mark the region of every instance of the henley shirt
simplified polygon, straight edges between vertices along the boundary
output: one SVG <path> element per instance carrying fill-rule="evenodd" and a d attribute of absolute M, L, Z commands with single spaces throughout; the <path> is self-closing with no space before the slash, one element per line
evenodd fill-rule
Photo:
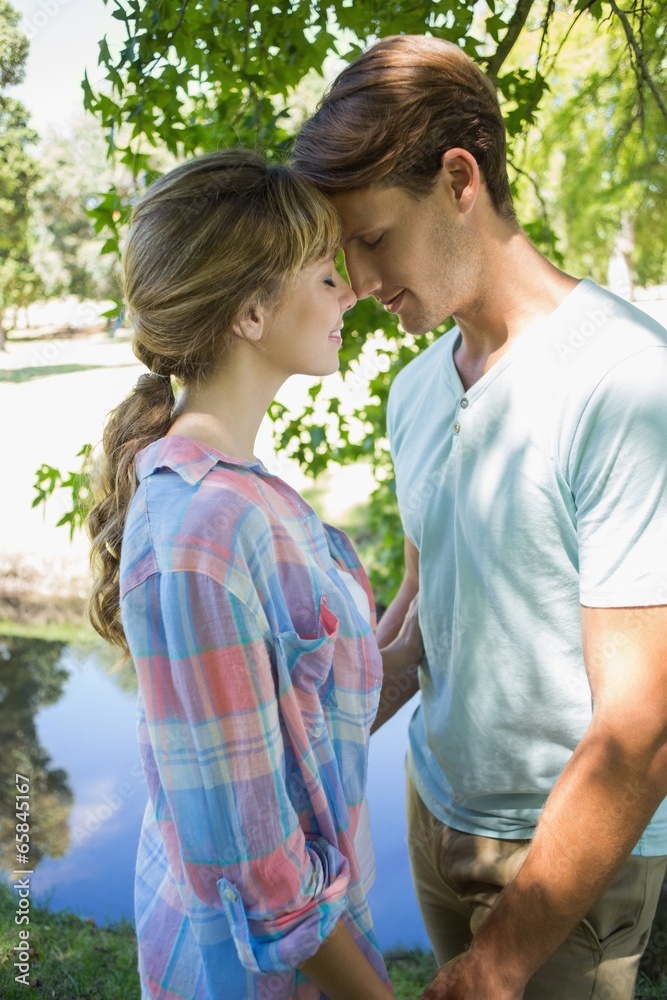
<path fill-rule="evenodd" d="M 389 395 L 388 428 L 403 527 L 420 554 L 420 619 L 426 654 L 420 673 L 421 700 L 410 723 L 408 765 L 419 795 L 435 816 L 452 828 L 493 838 L 531 838 L 545 800 L 592 719 L 592 698 L 584 663 L 580 607 L 626 607 L 667 604 L 667 332 L 654 319 L 588 280 L 581 280 L 549 318 L 524 331 L 500 359 L 466 392 L 452 358 L 462 336 L 455 327 L 399 372 Z M 664 800 L 634 851 L 648 855 L 667 855 L 667 804 Z"/>

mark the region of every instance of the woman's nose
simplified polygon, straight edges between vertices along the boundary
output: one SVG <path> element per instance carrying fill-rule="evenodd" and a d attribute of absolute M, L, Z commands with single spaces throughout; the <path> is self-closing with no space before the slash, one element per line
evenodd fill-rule
<path fill-rule="evenodd" d="M 355 304 L 357 300 L 357 296 L 355 292 L 348 282 L 344 281 L 342 288 L 341 305 L 342 311 L 345 312 L 352 308 Z"/>

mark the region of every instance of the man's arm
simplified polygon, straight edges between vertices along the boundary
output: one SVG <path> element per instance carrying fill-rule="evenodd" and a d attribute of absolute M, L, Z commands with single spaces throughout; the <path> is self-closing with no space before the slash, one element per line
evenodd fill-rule
<path fill-rule="evenodd" d="M 390 653 L 391 643 L 395 640 L 411 610 L 412 603 L 419 591 L 419 550 L 405 537 L 405 573 L 404 578 L 394 599 L 381 617 L 377 630 L 377 641 L 383 655 L 383 683 L 378 711 L 371 730 L 372 734 L 399 710 L 419 690 L 418 673 L 418 663 L 412 664 L 406 670 L 402 666 L 394 668 Z"/>
<path fill-rule="evenodd" d="M 667 607 L 597 609 L 582 607 L 584 653 L 594 704 L 592 722 L 549 796 L 524 864 L 474 936 L 470 950 L 441 969 L 425 993 L 424 1000 L 521 1000 L 527 982 L 595 903 L 626 860 L 667 791 Z"/>

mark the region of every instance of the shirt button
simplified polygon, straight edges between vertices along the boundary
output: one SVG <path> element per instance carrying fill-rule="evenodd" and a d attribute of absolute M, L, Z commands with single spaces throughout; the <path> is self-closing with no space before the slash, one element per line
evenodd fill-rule
<path fill-rule="evenodd" d="M 454 432 L 458 434 L 460 430 L 460 426 L 459 422 L 455 422 L 453 426 L 453 428 Z"/>
<path fill-rule="evenodd" d="M 460 402 L 461 409 L 462 408 L 467 408 L 469 404 L 469 400 L 465 397 L 463 397 Z"/>
<path fill-rule="evenodd" d="M 223 890 L 223 895 L 225 899 L 231 902 L 235 902 L 237 899 L 237 895 L 235 891 L 231 888 L 227 888 Z"/>

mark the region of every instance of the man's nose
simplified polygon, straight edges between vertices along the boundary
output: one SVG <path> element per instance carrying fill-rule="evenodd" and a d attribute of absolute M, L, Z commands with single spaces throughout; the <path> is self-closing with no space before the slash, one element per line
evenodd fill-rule
<path fill-rule="evenodd" d="M 344 252 L 346 268 L 351 286 L 358 299 L 365 298 L 379 290 L 380 282 L 371 260 L 364 259 L 356 247 L 351 246 L 346 248 Z"/>

